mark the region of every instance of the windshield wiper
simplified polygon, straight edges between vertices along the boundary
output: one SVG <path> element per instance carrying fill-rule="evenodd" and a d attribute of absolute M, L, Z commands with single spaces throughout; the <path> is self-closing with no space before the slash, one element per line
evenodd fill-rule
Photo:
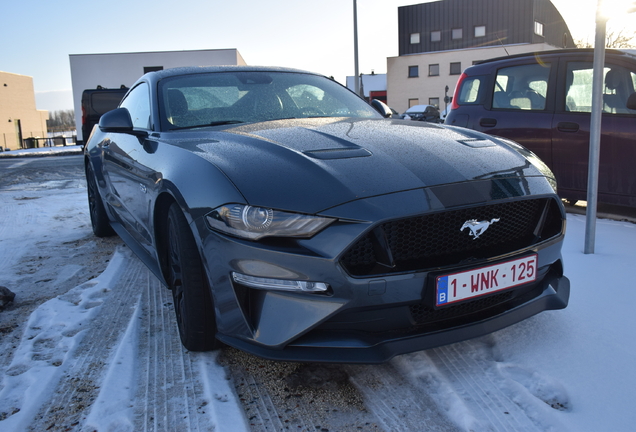
<path fill-rule="evenodd" d="M 217 121 L 206 124 L 191 125 L 172 128 L 169 130 L 180 130 L 189 129 L 202 128 L 211 126 L 215 126 L 231 124 L 235 124 L 244 123 L 243 121 L 235 120 L 227 120 L 223 121 Z"/>
<path fill-rule="evenodd" d="M 208 126 L 228 125 L 229 124 L 237 124 L 244 123 L 244 121 L 236 120 L 226 120 L 222 121 L 215 121 L 208 124 Z"/>

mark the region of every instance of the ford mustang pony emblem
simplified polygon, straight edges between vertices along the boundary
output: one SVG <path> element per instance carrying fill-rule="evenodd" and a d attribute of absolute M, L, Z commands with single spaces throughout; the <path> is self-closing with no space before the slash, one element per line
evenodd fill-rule
<path fill-rule="evenodd" d="M 489 221 L 478 221 L 474 219 L 466 221 L 461 228 L 460 231 L 462 231 L 466 228 L 469 228 L 470 231 L 469 234 L 475 240 L 488 229 L 490 225 L 500 220 L 498 217 Z"/>

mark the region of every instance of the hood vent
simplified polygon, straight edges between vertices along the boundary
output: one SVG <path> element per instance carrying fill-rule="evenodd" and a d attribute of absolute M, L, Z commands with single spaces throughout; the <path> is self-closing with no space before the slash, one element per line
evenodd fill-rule
<path fill-rule="evenodd" d="M 371 152 L 363 148 L 357 147 L 351 147 L 349 148 L 337 148 L 325 149 L 313 150 L 302 152 L 306 155 L 313 158 L 322 160 L 341 159 L 351 158 L 366 157 L 373 155 Z"/>

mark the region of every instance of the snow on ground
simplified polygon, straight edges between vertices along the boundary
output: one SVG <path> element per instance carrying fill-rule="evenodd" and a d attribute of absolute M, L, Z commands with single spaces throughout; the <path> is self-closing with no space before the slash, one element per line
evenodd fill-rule
<path fill-rule="evenodd" d="M 86 431 L 136 431 L 140 425 L 151 430 L 176 430 L 174 424 L 186 425 L 185 430 L 246 431 L 242 412 L 223 370 L 215 361 L 216 353 L 187 353 L 179 344 L 168 291 L 153 278 L 125 246 L 119 245 L 102 274 L 40 304 L 30 315 L 21 335 L 15 336 L 16 342 L 0 339 L 3 353 L 9 352 L 12 358 L 0 360 L 0 431 L 49 430 L 69 430 L 79 425 Z M 36 284 L 23 285 L 26 257 L 46 258 L 42 249 L 53 238 L 72 247 L 71 243 L 91 235 L 85 187 L 54 189 L 58 182 L 54 181 L 22 188 L 14 186 L 0 190 L 0 220 L 21 222 L 0 225 L 0 284 L 6 285 L 16 293 L 16 302 L 24 302 L 27 308 Z M 70 276 L 68 268 L 76 270 L 90 263 L 50 264 L 50 278 L 42 279 L 42 290 L 55 289 L 58 279 Z M 7 319 L 17 312 L 9 308 L 0 314 L 0 338 L 16 326 Z M 170 388 L 156 389 L 166 381 L 170 382 Z M 151 397 L 139 397 L 139 392 L 152 393 Z M 189 400 L 197 400 L 198 406 L 188 406 Z M 167 414 L 167 406 L 178 408 Z M 156 331 L 148 331 L 154 324 Z"/>
<path fill-rule="evenodd" d="M 633 336 L 636 325 L 636 289 L 630 273 L 636 263 L 636 224 L 599 219 L 597 224 L 596 254 L 583 255 L 585 217 L 569 214 L 564 256 L 567 276 L 571 279 L 571 302 L 566 310 L 545 312 L 516 325 L 483 338 L 395 358 L 386 366 L 345 366 L 354 384 L 360 387 L 368 410 L 384 410 L 388 404 L 382 392 L 364 391 L 364 380 L 375 372 L 378 384 L 389 367 L 406 377 L 412 388 L 424 389 L 446 418 L 463 431 L 568 431 L 572 432 L 633 431 L 636 420 L 633 397 L 636 386 L 636 343 Z M 127 248 L 119 246 L 103 273 L 35 307 L 8 360 L 0 361 L 0 431 L 22 431 L 33 427 L 43 406 L 59 396 L 56 386 L 71 375 L 79 360 L 90 362 L 99 354 L 104 365 L 93 378 L 95 396 L 81 418 L 82 430 L 132 431 L 141 416 L 158 409 L 152 400 L 143 402 L 141 409 L 135 405 L 140 392 L 128 384 L 151 374 L 152 367 L 168 369 L 172 361 L 177 363 L 174 381 L 183 383 L 180 391 L 193 393 L 198 406 L 183 406 L 180 416 L 198 421 L 187 430 L 242 431 L 248 428 L 244 412 L 225 370 L 216 362 L 216 353 L 188 353 L 176 346 L 160 347 L 167 339 L 160 339 L 156 346 L 142 346 L 139 328 L 150 313 L 140 304 L 157 303 L 156 332 L 163 332 L 172 313 L 168 297 L 152 297 L 166 295 L 156 281 L 149 279 L 145 286 L 118 295 L 116 286 L 126 287 L 126 272 L 132 272 L 135 259 Z M 10 284 L 20 280 L 16 274 L 23 256 L 37 256 L 40 241 L 54 237 L 72 241 L 91 234 L 87 222 L 85 189 L 79 188 L 52 192 L 36 191 L 0 190 L 0 284 L 9 285 L 20 297 L 20 291 Z M 109 312 L 121 320 L 122 332 L 107 337 L 95 332 L 97 315 Z M 413 406 L 407 391 L 387 388 L 395 405 Z M 109 347 L 88 358 L 82 345 L 88 342 Z M 150 416 L 143 424 L 150 430 L 162 430 L 163 419 Z M 6 221 L 13 220 L 17 211 L 26 220 L 9 226 Z M 168 392 L 163 402 L 182 399 L 180 395 Z M 155 357 L 166 357 L 163 363 L 154 364 Z M 378 424 L 388 425 L 378 413 Z M 118 308 L 107 309 L 108 300 Z M 0 312 L 0 329 L 4 317 Z"/>

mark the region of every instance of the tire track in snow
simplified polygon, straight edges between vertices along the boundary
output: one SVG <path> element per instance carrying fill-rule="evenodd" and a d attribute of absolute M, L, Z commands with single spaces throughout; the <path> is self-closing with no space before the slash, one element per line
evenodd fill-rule
<path fill-rule="evenodd" d="M 385 431 L 409 431 L 424 430 L 428 432 L 453 432 L 459 430 L 440 410 L 430 394 L 424 389 L 414 386 L 408 378 L 390 362 L 385 364 L 368 366 L 347 366 L 346 369 L 353 383 L 363 395 L 365 405 Z"/>
<path fill-rule="evenodd" d="M 562 431 L 562 427 L 552 414 L 551 409 L 546 403 L 533 396 L 524 388 L 502 372 L 506 370 L 495 358 L 489 336 L 429 350 L 424 352 L 404 356 L 398 360 L 399 367 L 411 375 L 411 380 L 421 386 L 423 391 L 439 395 L 434 399 L 453 421 L 466 431 L 500 432 L 517 432 Z"/>
<path fill-rule="evenodd" d="M 99 393 L 81 430 L 86 431 L 177 431 L 194 432 L 225 431 L 240 432 L 245 430 L 242 413 L 227 381 L 223 369 L 216 365 L 216 353 L 194 353 L 186 351 L 181 345 L 175 320 L 171 293 L 136 258 L 132 258 L 132 265 L 140 271 L 131 282 L 138 297 L 134 312 L 128 319 L 128 324 L 114 352 L 107 361 L 108 366 L 99 385 Z"/>
<path fill-rule="evenodd" d="M 215 427 L 207 414 L 209 399 L 206 395 L 197 369 L 190 354 L 181 345 L 174 315 L 171 292 L 147 271 L 148 281 L 145 285 L 143 296 L 141 317 L 142 321 L 142 332 L 139 345 L 139 368 L 138 375 L 140 380 L 136 399 L 143 402 L 135 406 L 135 431 L 209 431 Z"/>
<path fill-rule="evenodd" d="M 37 211 L 37 208 L 32 201 L 36 197 L 28 197 L 21 194 L 1 191 L 0 194 L 0 274 L 5 275 L 9 274 L 9 270 L 20 257 L 15 254 L 21 249 L 20 244 L 25 241 L 21 231 L 16 232 L 10 221 L 16 221 L 23 226 L 27 226 L 34 223 Z"/>
<path fill-rule="evenodd" d="M 301 432 L 334 431 L 342 432 L 355 431 L 373 432 L 382 430 L 377 424 L 375 416 L 366 409 L 362 401 L 362 396 L 350 381 L 343 365 L 307 363 L 294 363 L 262 359 L 230 347 L 222 349 L 220 360 L 230 371 L 237 396 L 242 404 L 249 429 L 254 432 L 277 431 L 297 431 Z"/>
<path fill-rule="evenodd" d="M 137 283 L 142 269 L 137 264 L 130 251 L 126 250 L 125 258 L 119 267 L 120 276 L 104 299 L 96 299 L 94 306 L 101 306 L 97 315 L 86 330 L 78 347 L 52 397 L 40 410 L 29 429 L 33 431 L 50 430 L 70 430 L 81 425 L 85 417 L 84 412 L 94 401 L 99 391 L 100 382 L 112 350 L 116 348 L 121 335 L 126 328 L 136 305 L 139 301 L 139 288 Z"/>

